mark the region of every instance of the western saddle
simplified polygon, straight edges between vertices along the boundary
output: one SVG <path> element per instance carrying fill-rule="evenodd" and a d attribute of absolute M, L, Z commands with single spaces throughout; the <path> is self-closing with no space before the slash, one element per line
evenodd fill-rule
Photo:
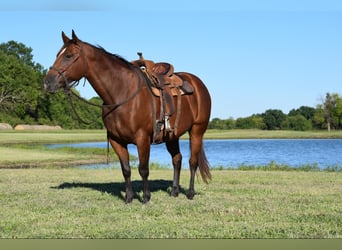
<path fill-rule="evenodd" d="M 174 72 L 174 67 L 170 63 L 162 62 L 154 63 L 153 61 L 144 59 L 141 52 L 138 52 L 139 59 L 131 62 L 132 64 L 139 67 L 142 72 L 146 75 L 150 82 L 152 92 L 155 96 L 160 97 L 160 114 L 159 118 L 156 122 L 156 127 L 153 138 L 153 143 L 161 143 L 166 136 L 172 136 L 172 132 L 176 132 L 178 125 L 180 116 L 181 104 L 181 95 L 189 95 L 193 93 L 194 89 L 191 84 L 182 78 Z M 169 118 L 176 112 L 176 119 L 172 129 L 169 120 Z M 177 97 L 177 110 L 175 107 L 173 97 Z"/>

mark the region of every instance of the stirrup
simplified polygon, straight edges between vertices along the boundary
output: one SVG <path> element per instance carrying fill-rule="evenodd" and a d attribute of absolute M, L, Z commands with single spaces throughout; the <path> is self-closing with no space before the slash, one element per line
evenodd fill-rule
<path fill-rule="evenodd" d="M 154 125 L 156 125 L 155 130 L 153 133 L 152 145 L 153 144 L 159 144 L 163 142 L 163 135 L 162 131 L 164 128 L 164 122 L 160 120 L 156 120 L 156 124 Z"/>
<path fill-rule="evenodd" d="M 165 131 L 168 132 L 172 131 L 169 120 L 169 116 L 167 115 L 164 116 Z"/>
<path fill-rule="evenodd" d="M 161 120 L 157 120 L 156 125 L 156 133 L 159 134 L 164 128 L 164 121 Z"/>

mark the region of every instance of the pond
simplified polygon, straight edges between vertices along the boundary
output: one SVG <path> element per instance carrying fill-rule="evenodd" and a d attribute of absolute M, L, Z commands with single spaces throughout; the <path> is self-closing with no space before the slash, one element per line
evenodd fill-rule
<path fill-rule="evenodd" d="M 316 165 L 321 168 L 342 165 L 342 139 L 230 139 L 226 140 L 204 140 L 204 148 L 209 162 L 212 167 L 232 168 L 244 165 L 266 165 L 273 161 L 279 164 L 286 164 L 295 167 L 306 165 Z M 151 145 L 151 150 L 150 161 L 168 167 L 172 168 L 171 159 L 165 147 L 165 144 Z M 71 147 L 91 147 L 106 148 L 107 142 L 91 142 L 89 143 L 64 144 L 50 145 L 50 147 L 70 146 Z M 182 168 L 188 168 L 189 148 L 189 144 L 188 140 L 180 140 L 180 146 L 183 157 Z M 130 154 L 137 156 L 137 150 L 135 145 L 129 145 L 129 150 Z M 82 166 L 88 168 L 101 167 L 100 165 Z"/>

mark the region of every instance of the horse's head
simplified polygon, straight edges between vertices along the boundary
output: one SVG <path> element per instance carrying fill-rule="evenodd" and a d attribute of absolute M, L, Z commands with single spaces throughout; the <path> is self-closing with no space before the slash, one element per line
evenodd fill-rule
<path fill-rule="evenodd" d="M 56 92 L 58 88 L 70 88 L 72 83 L 79 80 L 85 76 L 87 69 L 87 65 L 85 57 L 83 50 L 83 44 L 81 40 L 80 41 L 73 30 L 72 33 L 72 39 L 69 39 L 62 31 L 62 37 L 64 44 L 58 53 L 55 61 L 52 67 L 51 66 L 44 79 L 44 89 L 52 93 Z"/>

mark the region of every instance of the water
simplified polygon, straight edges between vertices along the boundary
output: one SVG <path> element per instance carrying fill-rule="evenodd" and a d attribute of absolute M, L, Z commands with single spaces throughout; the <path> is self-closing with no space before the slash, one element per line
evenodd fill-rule
<path fill-rule="evenodd" d="M 342 139 L 245 139 L 235 140 L 204 140 L 204 148 L 209 162 L 212 167 L 237 167 L 243 165 L 266 165 L 273 161 L 279 164 L 286 164 L 294 167 L 309 164 L 311 165 L 316 164 L 321 168 L 325 168 L 331 166 L 342 166 Z M 151 145 L 150 162 L 154 162 L 163 166 L 172 167 L 171 163 L 171 159 L 166 149 L 164 144 Z M 67 144 L 50 145 L 52 147 L 66 146 L 77 147 L 93 147 L 106 148 L 107 142 Z M 183 168 L 188 168 L 189 150 L 189 142 L 186 140 L 180 140 L 180 146 L 183 157 Z M 135 144 L 128 147 L 130 154 L 137 156 L 137 150 Z M 91 165 L 90 168 L 95 167 L 101 167 L 101 165 Z"/>

